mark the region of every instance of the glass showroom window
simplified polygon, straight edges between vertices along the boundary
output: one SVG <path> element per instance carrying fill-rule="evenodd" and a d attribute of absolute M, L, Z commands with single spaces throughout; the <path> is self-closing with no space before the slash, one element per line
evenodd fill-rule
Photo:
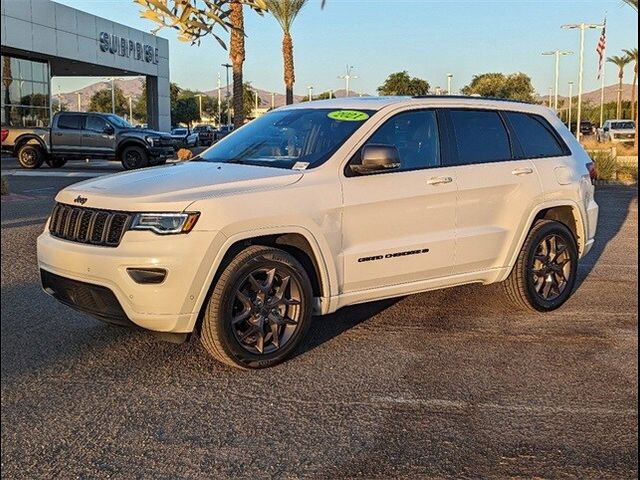
<path fill-rule="evenodd" d="M 47 63 L 34 61 L 2 55 L 1 67 L 2 71 L 1 96 L 1 124 L 20 127 L 48 126 L 50 117 L 49 88 L 49 71 Z"/>

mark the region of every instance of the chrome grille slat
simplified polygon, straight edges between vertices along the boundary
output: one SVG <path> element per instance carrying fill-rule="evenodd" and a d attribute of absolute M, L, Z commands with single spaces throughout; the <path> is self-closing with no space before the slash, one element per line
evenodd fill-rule
<path fill-rule="evenodd" d="M 49 230 L 52 235 L 69 241 L 109 247 L 117 247 L 130 223 L 131 215 L 125 212 L 118 212 L 67 205 L 58 203 L 54 207 L 49 224 Z"/>

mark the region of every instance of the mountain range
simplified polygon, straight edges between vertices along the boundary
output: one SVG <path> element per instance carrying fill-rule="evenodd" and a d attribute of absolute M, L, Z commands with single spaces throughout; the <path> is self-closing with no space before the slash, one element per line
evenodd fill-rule
<path fill-rule="evenodd" d="M 101 81 L 71 92 L 61 93 L 53 93 L 55 102 L 58 98 L 69 110 L 78 110 L 78 95 L 80 103 L 80 110 L 85 110 L 89 104 L 91 97 L 97 92 L 104 89 L 110 89 L 110 82 Z M 134 102 L 140 97 L 144 84 L 144 77 L 136 77 L 127 79 L 116 79 L 115 83 L 123 92 L 126 97 L 131 96 Z M 261 107 L 270 108 L 272 100 L 272 92 L 260 89 L 256 89 L 258 93 Z M 597 105 L 600 101 L 600 88 L 583 94 L 583 100 Z M 614 84 L 605 87 L 605 102 L 616 101 L 618 85 Z M 274 92 L 274 102 L 276 107 L 282 106 L 286 103 L 284 94 Z M 623 100 L 630 100 L 632 84 L 623 84 Z M 344 97 L 346 92 L 343 88 L 333 92 L 336 98 Z M 217 99 L 218 89 L 202 92 Z M 302 95 L 294 95 L 294 104 L 303 101 L 307 97 Z M 226 90 L 223 86 L 221 90 L 221 97 L 224 102 Z M 540 97 L 541 101 L 546 103 L 549 99 L 548 95 Z M 567 96 L 560 96 L 560 100 L 567 100 Z M 573 95 L 577 95 L 576 90 Z M 314 92 L 318 94 L 323 92 Z"/>

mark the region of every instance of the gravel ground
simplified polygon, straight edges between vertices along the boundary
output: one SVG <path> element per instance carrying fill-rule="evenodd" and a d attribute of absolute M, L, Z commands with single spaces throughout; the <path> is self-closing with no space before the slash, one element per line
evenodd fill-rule
<path fill-rule="evenodd" d="M 24 195 L 2 204 L 1 380 L 2 478 L 433 478 L 525 477 L 638 478 L 638 221 L 636 188 L 602 187 L 598 193 L 601 215 L 597 246 L 580 265 L 580 284 L 574 296 L 560 311 L 545 315 L 510 312 L 497 286 L 470 286 L 353 307 L 315 320 L 308 339 L 293 360 L 270 370 L 247 372 L 227 368 L 210 360 L 196 340 L 180 346 L 161 342 L 148 334 L 105 325 L 56 303 L 40 291 L 35 256 L 35 240 L 52 205 L 52 193 L 73 179 L 12 177 L 12 191 Z"/>

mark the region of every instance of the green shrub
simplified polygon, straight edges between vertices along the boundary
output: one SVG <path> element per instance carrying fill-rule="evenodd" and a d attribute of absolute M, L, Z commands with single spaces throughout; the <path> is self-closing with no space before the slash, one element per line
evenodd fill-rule
<path fill-rule="evenodd" d="M 618 180 L 629 180 L 638 181 L 638 165 L 622 165 L 618 167 L 616 174 Z"/>
<path fill-rule="evenodd" d="M 6 177 L 2 175 L 1 180 L 1 195 L 7 195 L 9 192 L 8 185 L 8 181 Z"/>
<path fill-rule="evenodd" d="M 589 154 L 596 166 L 597 176 L 598 180 L 613 180 L 616 178 L 617 162 L 615 158 L 610 151 L 590 151 Z"/>

